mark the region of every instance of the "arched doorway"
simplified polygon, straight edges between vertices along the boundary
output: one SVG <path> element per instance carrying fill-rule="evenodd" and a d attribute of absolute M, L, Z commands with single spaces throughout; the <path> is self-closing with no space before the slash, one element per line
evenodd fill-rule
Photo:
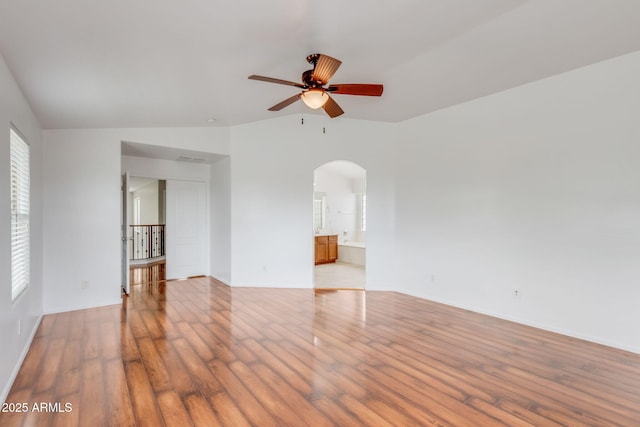
<path fill-rule="evenodd" d="M 366 170 L 356 163 L 345 160 L 336 160 L 323 164 L 314 170 L 313 189 L 314 274 L 314 287 L 326 289 L 365 289 L 366 251 Z"/>

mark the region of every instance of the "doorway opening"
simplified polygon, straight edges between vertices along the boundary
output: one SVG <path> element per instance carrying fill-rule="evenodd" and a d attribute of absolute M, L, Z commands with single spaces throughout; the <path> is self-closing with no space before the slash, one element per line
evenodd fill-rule
<path fill-rule="evenodd" d="M 343 160 L 337 160 L 323 164 L 314 170 L 313 181 L 313 199 L 314 267 L 314 289 L 365 289 L 366 249 L 366 233 L 367 229 L 366 212 L 366 170 L 354 162 Z"/>
<path fill-rule="evenodd" d="M 165 281 L 166 248 L 165 241 L 166 195 L 166 181 L 157 179 L 133 176 L 128 179 L 128 205 L 132 207 L 128 213 L 129 256 L 129 286 L 143 284 L 155 284 Z"/>
<path fill-rule="evenodd" d="M 125 141 L 121 141 L 121 171 L 123 175 L 122 208 L 122 286 L 124 294 L 128 294 L 130 272 L 130 242 L 131 236 L 129 224 L 134 220 L 134 206 L 141 206 L 140 212 L 135 215 L 143 225 L 165 225 L 164 234 L 164 243 L 165 263 L 158 273 L 163 273 L 167 281 L 188 277 L 208 275 L 210 270 L 209 260 L 210 242 L 209 181 L 211 175 L 211 164 L 228 156 L 218 154 L 201 152 L 177 148 Z M 145 219 L 144 200 L 140 200 L 139 204 L 133 199 L 129 199 L 129 176 L 143 177 L 164 186 L 158 193 L 158 203 L 159 207 L 157 221 Z M 140 274 L 156 280 L 156 269 Z"/>

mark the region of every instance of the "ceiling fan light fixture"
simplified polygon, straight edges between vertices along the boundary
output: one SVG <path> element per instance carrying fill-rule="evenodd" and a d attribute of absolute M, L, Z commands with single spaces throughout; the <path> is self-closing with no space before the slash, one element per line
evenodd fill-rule
<path fill-rule="evenodd" d="M 324 90 L 320 89 L 310 89 L 301 94 L 301 98 L 306 105 L 310 108 L 315 109 L 321 108 L 329 99 L 328 93 L 327 95 Z"/>

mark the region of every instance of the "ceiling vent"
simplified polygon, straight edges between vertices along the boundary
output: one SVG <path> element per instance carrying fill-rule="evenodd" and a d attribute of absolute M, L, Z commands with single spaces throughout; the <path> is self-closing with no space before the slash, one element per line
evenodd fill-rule
<path fill-rule="evenodd" d="M 179 156 L 177 159 L 177 161 L 191 162 L 194 163 L 202 163 L 206 162 L 206 159 L 187 156 Z"/>

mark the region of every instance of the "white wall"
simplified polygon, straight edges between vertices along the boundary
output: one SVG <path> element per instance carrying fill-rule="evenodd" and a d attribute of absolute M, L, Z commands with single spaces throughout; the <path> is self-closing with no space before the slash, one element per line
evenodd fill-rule
<path fill-rule="evenodd" d="M 161 180 L 166 179 L 199 181 L 208 182 L 210 178 L 211 168 L 209 164 L 196 164 L 188 162 L 147 158 L 131 156 L 121 156 L 121 173 L 128 172 L 130 176 L 134 176 Z"/>
<path fill-rule="evenodd" d="M 137 128 L 100 129 L 90 130 L 93 134 L 123 141 L 167 147 L 207 153 L 213 153 L 227 155 L 229 154 L 229 136 L 230 132 L 228 127 L 224 127 L 209 126 L 207 127 L 193 127 L 187 128 L 181 127 Z"/>
<path fill-rule="evenodd" d="M 0 54 L 0 160 L 0 224 L 0 319 L 0 342 L 2 346 L 0 353 L 0 402 L 4 402 L 14 378 L 39 323 L 42 313 L 42 217 L 43 213 L 42 200 L 42 162 L 43 158 L 42 133 L 35 117 L 17 85 L 4 60 Z M 30 189 L 31 193 L 30 232 L 31 269 L 29 287 L 15 302 L 11 302 L 11 284 L 10 215 L 9 196 L 10 180 L 9 165 L 10 141 L 9 130 L 12 123 L 25 138 L 30 147 Z M 20 335 L 18 332 L 20 322 Z"/>
<path fill-rule="evenodd" d="M 219 280 L 227 284 L 231 284 L 231 174 L 231 161 L 229 156 L 216 162 L 211 165 L 211 183 L 210 187 L 211 217 L 211 263 L 211 275 Z"/>
<path fill-rule="evenodd" d="M 49 130 L 44 132 L 45 146 L 44 177 L 44 238 L 44 311 L 50 313 L 120 303 L 120 140 L 107 137 L 100 138 L 90 131 L 63 131 Z M 82 286 L 86 280 L 89 285 L 87 289 Z"/>
<path fill-rule="evenodd" d="M 367 169 L 367 188 L 369 200 L 369 223 L 367 261 L 367 286 L 371 289 L 387 287 L 393 266 L 389 261 L 393 253 L 394 208 L 393 167 L 392 157 L 396 125 L 345 119 L 334 119 L 327 123 L 322 116 L 310 115 L 305 117 L 305 125 L 300 124 L 299 116 L 289 116 L 235 127 L 231 129 L 231 218 L 232 237 L 231 246 L 232 284 L 240 286 L 312 287 L 313 257 L 312 201 L 313 189 L 313 170 L 326 162 L 339 159 L 352 161 Z M 322 122 L 326 124 L 326 134 L 322 133 Z"/>
<path fill-rule="evenodd" d="M 635 53 L 464 104 L 404 123 L 397 146 L 396 177 L 396 251 L 398 267 L 393 287 L 397 290 L 595 341 L 640 352 L 640 261 L 640 119 L 640 53 Z M 516 288 L 522 293 L 518 298 L 512 294 Z"/>
<path fill-rule="evenodd" d="M 153 181 L 132 192 L 130 192 L 132 203 L 135 203 L 136 198 L 140 198 L 140 224 L 135 225 L 142 225 L 159 224 L 159 185 L 158 181 Z M 134 224 L 133 220 L 128 223 Z"/>
<path fill-rule="evenodd" d="M 352 240 L 357 242 L 366 243 L 366 230 L 362 230 L 362 220 L 363 200 L 361 195 L 366 195 L 366 172 L 365 176 L 361 178 L 355 178 L 351 181 L 353 185 L 352 190 L 356 197 L 356 213 L 355 222 L 354 235 Z"/>

